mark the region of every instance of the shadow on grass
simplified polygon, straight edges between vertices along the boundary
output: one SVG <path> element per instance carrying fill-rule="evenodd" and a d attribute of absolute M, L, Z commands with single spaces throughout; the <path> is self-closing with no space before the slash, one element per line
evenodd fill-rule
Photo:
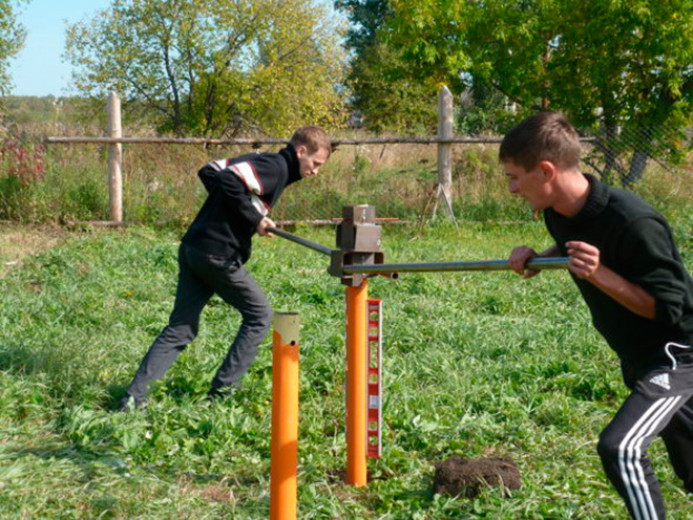
<path fill-rule="evenodd" d="M 58 461 L 66 461 L 72 465 L 72 473 L 81 481 L 88 482 L 98 477 L 103 479 L 105 470 L 119 477 L 129 477 L 133 475 L 133 470 L 143 476 L 150 475 L 158 480 L 162 478 L 170 482 L 185 482 L 200 485 L 217 484 L 221 482 L 226 482 L 240 488 L 261 484 L 264 480 L 248 475 L 226 475 L 219 473 L 204 473 L 188 470 L 180 473 L 172 472 L 153 463 L 139 465 L 135 465 L 124 456 L 107 449 L 84 449 L 72 444 L 64 444 L 56 441 L 47 445 L 21 449 L 13 453 L 0 453 L 4 466 L 9 466 L 14 462 L 21 462 L 28 458 L 37 458 L 49 463 L 54 463 Z"/>
<path fill-rule="evenodd" d="M 62 366 L 56 366 L 55 360 L 55 356 L 45 352 L 40 352 L 33 348 L 20 344 L 0 346 L 0 370 L 7 372 L 24 375 L 38 373 L 59 373 L 63 372 Z"/>
<path fill-rule="evenodd" d="M 100 383 L 92 376 L 85 377 L 81 376 L 75 378 L 73 369 L 79 362 L 73 359 L 65 359 L 61 354 L 50 351 L 43 351 L 34 347 L 30 347 L 20 343 L 0 346 L 0 371 L 15 376 L 29 376 L 43 374 L 47 376 L 50 382 L 48 393 L 57 398 L 64 401 L 81 401 L 86 394 L 93 394 L 93 387 L 99 387 Z M 108 410 L 116 410 L 122 398 L 126 393 L 126 386 L 121 384 L 113 384 L 106 387 L 103 395 L 94 398 L 94 406 L 99 409 Z"/>
<path fill-rule="evenodd" d="M 120 409 L 120 404 L 127 393 L 127 386 L 120 384 L 111 384 L 106 387 L 104 396 L 96 402 L 97 408 L 107 411 L 118 412 Z"/>
<path fill-rule="evenodd" d="M 104 466 L 109 471 L 119 476 L 126 476 L 129 471 L 127 462 L 116 454 L 94 450 L 84 450 L 62 441 L 56 440 L 44 445 L 35 446 L 23 448 L 11 453 L 5 450 L 0 451 L 4 467 L 10 467 L 14 464 L 25 464 L 36 467 L 36 463 L 31 460 L 39 459 L 49 464 L 51 470 L 64 472 L 69 480 L 76 479 L 83 482 L 89 482 L 103 473 Z M 68 466 L 64 466 L 64 462 L 68 462 Z"/>

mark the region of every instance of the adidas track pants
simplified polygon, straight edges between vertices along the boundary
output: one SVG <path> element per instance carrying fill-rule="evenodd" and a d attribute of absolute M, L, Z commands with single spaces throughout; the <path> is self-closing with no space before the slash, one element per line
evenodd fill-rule
<path fill-rule="evenodd" d="M 676 473 L 683 481 L 685 489 L 693 493 L 693 354 L 686 352 L 671 363 L 645 371 L 636 371 L 626 366 L 622 366 L 625 382 L 632 392 L 610 423 L 600 435 L 598 451 L 607 476 L 625 501 L 632 518 L 636 520 L 664 520 L 665 510 L 658 482 L 647 456 L 647 450 L 654 437 L 661 436 L 665 443 L 670 460 Z"/>

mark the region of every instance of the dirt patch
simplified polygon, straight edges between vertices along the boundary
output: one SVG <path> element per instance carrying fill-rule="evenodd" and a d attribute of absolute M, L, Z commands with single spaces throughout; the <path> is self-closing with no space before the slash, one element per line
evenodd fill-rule
<path fill-rule="evenodd" d="M 33 255 L 61 244 L 66 238 L 69 233 L 59 226 L 36 226 L 20 225 L 12 223 L 0 223 L 0 278 L 13 267 L 19 265 L 26 256 Z"/>
<path fill-rule="evenodd" d="M 212 481 L 201 483 L 197 482 L 188 475 L 182 475 L 177 480 L 179 487 L 179 491 L 182 495 L 199 497 L 209 502 L 230 503 L 234 503 L 236 498 L 232 489 L 229 485 L 228 479 L 225 477 L 217 482 Z"/>
<path fill-rule="evenodd" d="M 211 502 L 229 503 L 235 502 L 235 497 L 232 489 L 221 483 L 219 484 L 214 484 L 203 487 L 199 492 L 199 495 L 204 499 Z"/>
<path fill-rule="evenodd" d="M 513 459 L 496 457 L 471 459 L 453 455 L 447 460 L 437 463 L 434 481 L 434 493 L 473 498 L 478 495 L 483 487 L 498 487 L 505 491 L 521 488 L 521 479 L 519 470 Z"/>

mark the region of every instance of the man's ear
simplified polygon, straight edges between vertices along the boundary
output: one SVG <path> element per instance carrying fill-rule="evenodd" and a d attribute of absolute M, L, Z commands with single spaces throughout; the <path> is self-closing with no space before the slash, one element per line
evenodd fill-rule
<path fill-rule="evenodd" d="M 559 171 L 556 165 L 552 161 L 544 160 L 545 161 L 540 161 L 539 166 L 546 181 L 551 181 L 555 178 Z"/>
<path fill-rule="evenodd" d="M 296 153 L 298 157 L 302 157 L 308 154 L 308 150 L 306 146 L 304 145 L 299 145 L 296 149 Z"/>

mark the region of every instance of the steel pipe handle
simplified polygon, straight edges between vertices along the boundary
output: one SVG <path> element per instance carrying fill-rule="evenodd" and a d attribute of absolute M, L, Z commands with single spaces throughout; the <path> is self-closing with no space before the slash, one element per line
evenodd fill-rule
<path fill-rule="evenodd" d="M 509 270 L 510 266 L 507 260 L 488 260 L 484 261 L 448 262 L 414 263 L 345 265 L 343 269 L 344 273 L 351 274 L 356 273 L 379 274 L 410 272 L 441 272 L 464 271 L 486 271 Z M 567 268 L 569 259 L 565 257 L 538 257 L 527 261 L 527 268 L 539 270 L 550 269 L 562 269 Z"/>
<path fill-rule="evenodd" d="M 288 232 L 274 228 L 268 228 L 267 231 L 273 234 L 281 237 L 288 240 L 304 246 L 329 256 L 332 252 L 332 249 L 317 243 L 292 234 Z"/>

